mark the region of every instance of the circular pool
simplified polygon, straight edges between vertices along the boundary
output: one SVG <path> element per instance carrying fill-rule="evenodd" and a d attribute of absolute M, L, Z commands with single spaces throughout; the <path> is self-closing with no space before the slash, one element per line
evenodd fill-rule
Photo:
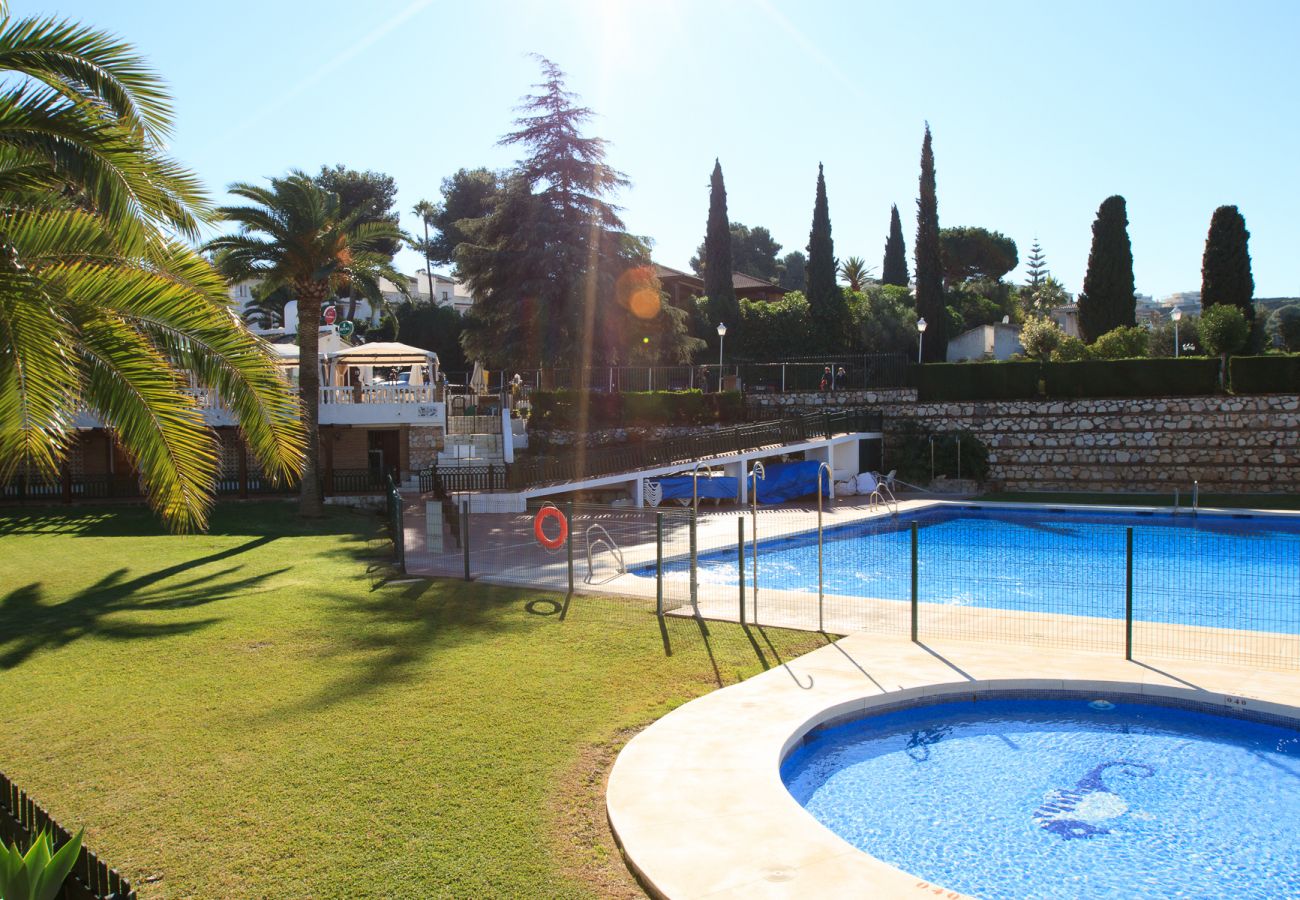
<path fill-rule="evenodd" d="M 982 898 L 1143 896 L 1220 897 L 1300 897 L 1300 729 L 1290 720 L 1256 721 L 1216 714 L 1203 707 L 1155 705 L 1151 698 L 1119 695 L 1044 698 L 1041 694 L 918 705 L 814 730 L 786 757 L 780 773 L 790 793 L 822 824 L 865 852 L 929 882 Z"/>

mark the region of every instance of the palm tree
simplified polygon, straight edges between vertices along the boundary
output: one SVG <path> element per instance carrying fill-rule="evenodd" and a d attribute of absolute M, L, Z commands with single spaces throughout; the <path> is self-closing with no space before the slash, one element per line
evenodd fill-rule
<path fill-rule="evenodd" d="M 412 209 L 413 213 L 420 217 L 424 227 L 424 239 L 423 248 L 426 264 L 426 275 L 430 299 L 430 303 L 434 303 L 434 291 L 432 279 L 433 275 L 431 267 L 429 236 L 429 227 L 437 211 L 436 206 L 427 200 L 421 200 Z"/>
<path fill-rule="evenodd" d="M 851 291 L 860 292 L 866 284 L 874 267 L 868 267 L 863 258 L 854 256 L 848 258 L 840 264 L 838 274 L 847 284 Z"/>
<path fill-rule="evenodd" d="M 406 281 L 393 267 L 391 259 L 379 249 L 387 241 L 406 239 L 398 226 L 390 221 L 361 222 L 364 211 L 344 214 L 337 194 L 325 190 L 302 171 L 293 171 L 287 177 L 271 179 L 270 188 L 244 183 L 231 184 L 228 192 L 247 201 L 244 205 L 219 207 L 219 218 L 239 225 L 239 233 L 210 240 L 206 248 L 215 253 L 217 266 L 232 282 L 258 278 L 267 291 L 285 286 L 298 304 L 298 331 L 300 351 L 300 385 L 306 442 L 300 510 L 303 516 L 319 516 L 323 511 L 319 468 L 319 331 L 323 301 L 343 287 L 367 297 L 379 296 L 379 278 L 388 278 L 404 295 L 407 291 Z"/>
<path fill-rule="evenodd" d="M 129 46 L 102 32 L 51 18 L 14 19 L 0 0 L 0 298 L 0 482 L 24 468 L 47 478 L 56 477 L 73 447 L 77 412 L 84 408 L 97 415 L 137 468 L 150 503 L 175 531 L 204 528 L 215 485 L 218 446 L 189 387 L 191 378 L 216 392 L 236 417 L 245 438 L 271 477 L 290 477 L 301 463 L 302 442 L 294 401 L 263 344 L 238 321 L 218 273 L 187 244 L 211 215 L 197 179 L 161 152 L 172 118 L 163 85 Z"/>

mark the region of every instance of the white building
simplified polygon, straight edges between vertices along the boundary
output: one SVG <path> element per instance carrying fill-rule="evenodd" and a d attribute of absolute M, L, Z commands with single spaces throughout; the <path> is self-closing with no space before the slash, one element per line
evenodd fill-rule
<path fill-rule="evenodd" d="M 408 296 L 411 301 L 417 303 L 435 303 L 442 306 L 450 306 L 463 314 L 473 306 L 473 299 L 465 285 L 448 276 L 435 273 L 430 276 L 422 269 L 415 274 L 406 277 Z M 227 292 L 242 316 L 246 316 L 249 304 L 254 301 L 253 290 L 257 281 L 246 281 L 230 286 Z M 377 312 L 365 298 L 357 298 L 354 320 L 377 324 Z M 385 278 L 380 280 L 380 291 L 389 305 L 395 305 L 406 300 L 395 284 Z M 351 300 L 342 298 L 338 304 L 337 312 L 339 321 L 346 317 Z M 260 333 L 278 330 L 262 328 L 257 323 L 250 323 L 253 331 Z"/>
<path fill-rule="evenodd" d="M 951 362 L 991 359 L 998 360 L 1007 360 L 1016 354 L 1025 352 L 1019 337 L 1020 330 L 1019 326 L 1008 324 L 980 325 L 959 335 L 948 342 L 946 361 Z"/>

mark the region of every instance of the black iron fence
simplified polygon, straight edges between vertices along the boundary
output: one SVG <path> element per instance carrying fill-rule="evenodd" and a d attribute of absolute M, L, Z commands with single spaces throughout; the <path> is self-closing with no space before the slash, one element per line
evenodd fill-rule
<path fill-rule="evenodd" d="M 738 379 L 736 387 L 758 392 L 819 390 L 829 367 L 828 389 L 892 389 L 912 386 L 914 378 L 910 356 L 899 353 L 877 353 L 797 357 L 780 360 L 738 361 L 715 364 L 663 366 L 594 366 L 583 368 L 542 368 L 518 371 L 525 389 L 564 390 L 587 390 L 610 393 L 640 391 L 721 390 L 727 378 Z"/>
<path fill-rule="evenodd" d="M 5 775 L 0 774 L 0 840 L 7 844 L 15 844 L 25 853 L 39 833 L 43 831 L 50 835 L 56 850 L 72 840 L 73 835 Z M 127 880 L 101 860 L 83 845 L 77 861 L 58 896 L 63 900 L 136 900 L 136 892 Z"/>

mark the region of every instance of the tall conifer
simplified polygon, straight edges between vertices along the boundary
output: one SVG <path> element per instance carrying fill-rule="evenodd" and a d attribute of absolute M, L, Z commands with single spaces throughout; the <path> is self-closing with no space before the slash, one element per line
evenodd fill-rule
<path fill-rule="evenodd" d="M 820 163 L 808 250 L 807 277 L 807 290 L 814 345 L 825 352 L 837 352 L 843 347 L 847 326 L 847 309 L 842 290 L 837 282 L 837 263 L 835 259 L 823 168 Z"/>
<path fill-rule="evenodd" d="M 1235 206 L 1221 206 L 1213 213 L 1203 257 L 1201 302 L 1203 311 L 1216 304 L 1233 305 L 1241 309 L 1248 322 L 1253 322 L 1255 315 L 1253 296 L 1254 287 L 1248 246 L 1249 234 L 1243 217 Z"/>
<path fill-rule="evenodd" d="M 708 298 L 708 307 L 713 326 L 722 323 L 727 325 L 732 348 L 740 349 L 740 313 L 733 282 L 732 240 L 728 216 L 726 192 L 720 163 L 717 159 L 711 178 L 710 203 L 705 241 L 703 275 L 705 293 Z"/>
<path fill-rule="evenodd" d="M 947 312 L 943 289 L 943 272 L 937 208 L 936 176 L 931 133 L 927 122 L 922 147 L 919 197 L 917 202 L 916 273 L 915 291 L 918 315 L 926 320 L 927 327 L 922 344 L 924 362 L 942 362 L 946 359 L 947 339 Z"/>
<path fill-rule="evenodd" d="M 1136 323 L 1135 309 L 1136 305 L 1131 244 L 1127 230 L 1126 202 L 1122 196 L 1116 195 L 1106 199 L 1100 206 L 1093 227 L 1093 237 L 1083 289 L 1079 297 L 1079 327 L 1085 341 L 1091 343 L 1104 334 L 1118 327 L 1133 327 Z"/>
<path fill-rule="evenodd" d="M 881 278 L 881 284 L 907 287 L 909 278 L 904 240 L 899 213 L 896 205 L 892 205 L 889 235 L 885 247 Z"/>
<path fill-rule="evenodd" d="M 1027 286 L 1035 291 L 1041 287 L 1049 272 L 1046 263 L 1046 259 L 1038 239 L 1035 237 L 1026 261 Z"/>

